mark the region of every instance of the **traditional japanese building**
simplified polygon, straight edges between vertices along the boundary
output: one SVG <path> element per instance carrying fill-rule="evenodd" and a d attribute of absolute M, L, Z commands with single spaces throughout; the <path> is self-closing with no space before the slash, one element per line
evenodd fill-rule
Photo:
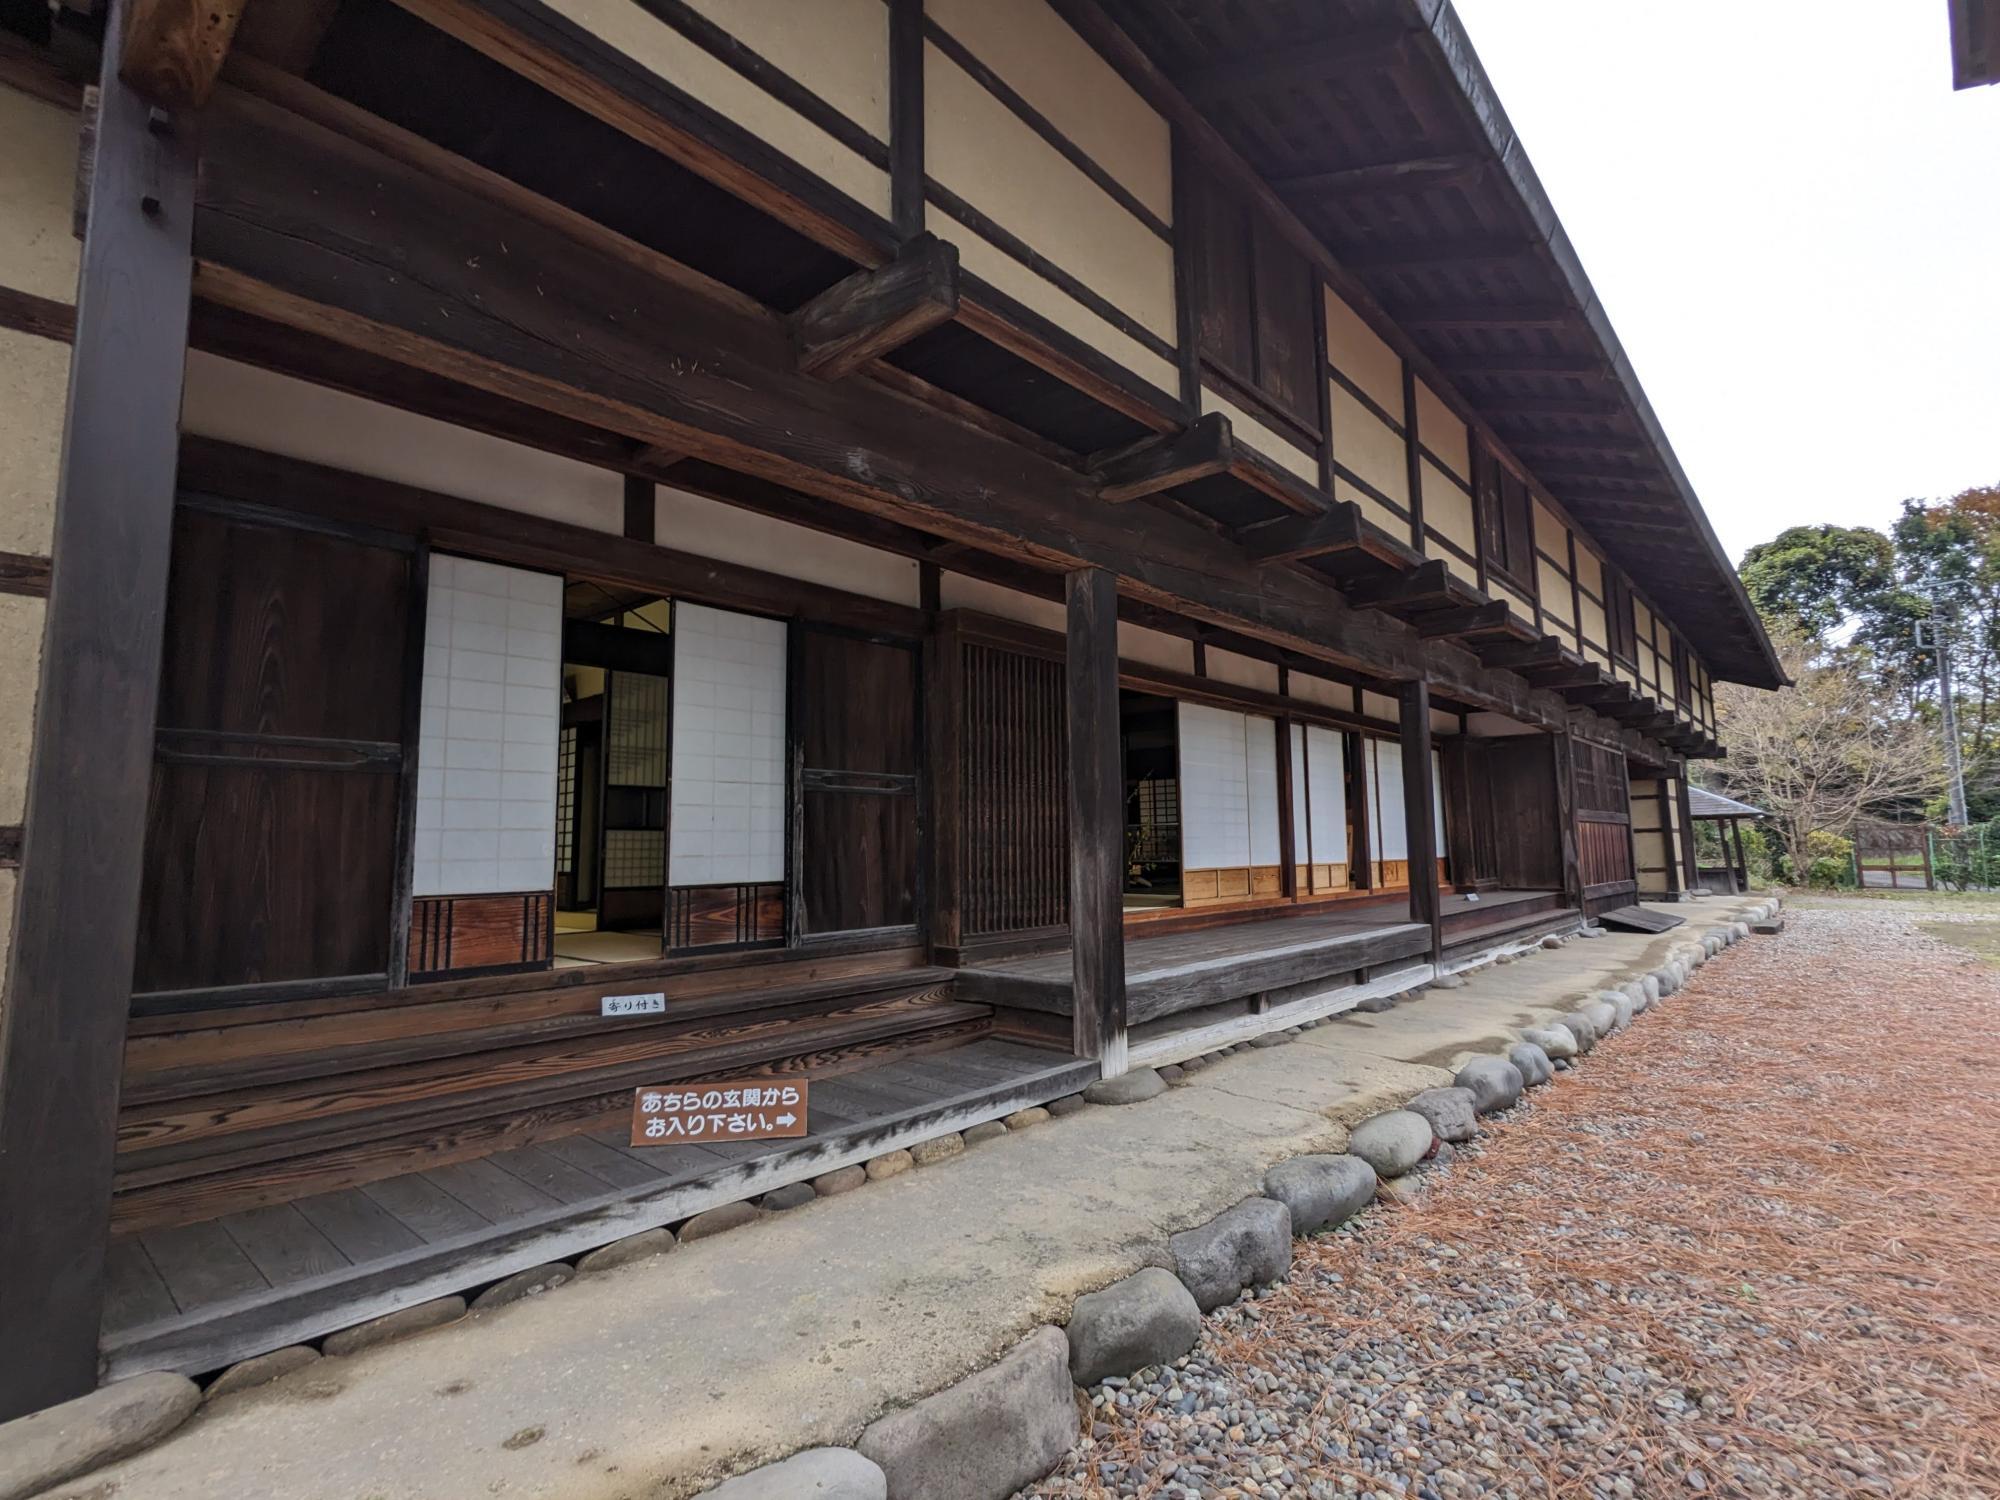
<path fill-rule="evenodd" d="M 1695 881 L 1685 765 L 1717 752 L 1714 682 L 1780 686 L 1780 667 L 1449 4 L 1431 0 L 227 0 L 0 7 L 0 794 L 10 918 L 0 1082 L 0 1316 L 5 1416 L 149 1367 L 201 1372 L 1148 1066 L 1333 1012 Z M 808 1136 L 756 1144 L 631 1146 L 634 1089 L 748 1076 L 810 1083 Z"/>

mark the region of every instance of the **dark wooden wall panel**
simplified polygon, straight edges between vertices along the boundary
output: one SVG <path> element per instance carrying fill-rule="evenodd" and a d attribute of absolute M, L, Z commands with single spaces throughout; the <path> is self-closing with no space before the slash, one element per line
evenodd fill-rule
<path fill-rule="evenodd" d="M 420 897 L 413 904 L 410 947 L 410 966 L 412 979 L 547 966 L 552 956 L 552 900 L 550 892 Z"/>
<path fill-rule="evenodd" d="M 414 629 L 412 552 L 405 546 L 238 507 L 212 509 L 198 499 L 176 512 L 134 985 L 143 1012 L 149 992 L 199 991 L 385 973 L 393 961 L 400 787 L 405 753 L 409 633 Z"/>
<path fill-rule="evenodd" d="M 1493 819 L 1495 874 L 1501 886 L 1522 889 L 1559 889 L 1563 884 L 1554 755 L 1549 737 L 1538 735 L 1488 741 L 1483 759 L 1486 772 L 1485 800 Z"/>
<path fill-rule="evenodd" d="M 809 935 L 915 925 L 918 917 L 920 771 L 922 758 L 919 691 L 922 663 L 918 642 L 874 639 L 819 627 L 798 627 L 793 678 L 795 837 L 793 868 L 799 934 Z"/>

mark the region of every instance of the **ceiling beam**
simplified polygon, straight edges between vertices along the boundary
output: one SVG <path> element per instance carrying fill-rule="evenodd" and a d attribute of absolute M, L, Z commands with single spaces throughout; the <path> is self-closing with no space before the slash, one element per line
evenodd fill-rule
<path fill-rule="evenodd" d="M 1412 621 L 1421 637 L 1428 638 L 1445 638 L 1492 632 L 1505 629 L 1509 618 L 1509 606 L 1503 599 L 1491 602 L 1452 608 L 1418 616 Z"/>
<path fill-rule="evenodd" d="M 1603 360 L 1597 356 L 1560 354 L 1463 354 L 1440 349 L 1434 355 L 1441 367 L 1456 376 L 1566 376 L 1614 382 L 1614 377 Z"/>
<path fill-rule="evenodd" d="M 1191 99 L 1207 102 L 1253 90 L 1324 83 L 1360 68 L 1394 63 L 1417 33 L 1401 26 L 1358 30 L 1345 35 L 1305 37 L 1234 54 L 1176 75 L 1175 82 Z"/>
<path fill-rule="evenodd" d="M 1246 557 L 1257 566 L 1269 566 L 1355 549 L 1362 543 L 1358 508 L 1349 502 L 1339 502 L 1327 512 L 1309 515 L 1292 515 L 1243 530 L 1236 537 Z"/>
<path fill-rule="evenodd" d="M 1530 395 L 1488 398 L 1480 403 L 1481 412 L 1491 421 L 1512 417 L 1607 417 L 1624 415 L 1629 409 L 1626 403 L 1614 398 Z"/>
<path fill-rule="evenodd" d="M 1659 475 L 1635 469 L 1613 469 L 1581 464 L 1555 463 L 1534 465 L 1535 474 L 1545 482 L 1552 483 L 1559 480 L 1587 483 L 1610 483 L 1658 487 Z M 1673 492 L 1661 490 L 1662 497 L 1670 496 Z"/>
<path fill-rule="evenodd" d="M 1350 268 L 1359 271 L 1397 271 L 1480 263 L 1495 263 L 1521 259 L 1533 253 L 1534 247 L 1530 241 L 1512 236 L 1481 235 L 1456 239 L 1437 237 L 1358 244 L 1339 249 L 1340 260 Z"/>
<path fill-rule="evenodd" d="M 1506 304 L 1491 302 L 1453 305 L 1391 304 L 1390 311 L 1400 324 L 1412 328 L 1548 328 L 1565 326 L 1581 316 L 1575 310 L 1561 304 L 1543 303 Z"/>
<path fill-rule="evenodd" d="M 1413 192 L 1470 181 L 1478 177 L 1490 165 L 1485 157 L 1469 153 L 1411 157 L 1274 178 L 1270 185 L 1280 193 L 1315 199 L 1339 198 L 1374 193 Z"/>
<path fill-rule="evenodd" d="M 1515 427 L 1508 430 L 1508 441 L 1517 453 L 1531 462 L 1533 453 L 1601 454 L 1606 453 L 1643 453 L 1650 450 L 1646 440 L 1635 435 L 1618 433 L 1538 433 Z"/>

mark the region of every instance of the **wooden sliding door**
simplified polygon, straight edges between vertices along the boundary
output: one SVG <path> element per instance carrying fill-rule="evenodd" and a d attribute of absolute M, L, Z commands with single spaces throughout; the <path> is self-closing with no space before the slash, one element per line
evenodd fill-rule
<path fill-rule="evenodd" d="M 382 983 L 401 965 L 397 890 L 403 773 L 412 753 L 411 654 L 419 629 L 414 545 L 407 540 L 305 523 L 282 513 L 185 501 L 176 515 L 134 986 L 139 1011 L 260 999 L 328 981 Z M 79 940 L 87 940 L 89 912 L 76 912 Z"/>

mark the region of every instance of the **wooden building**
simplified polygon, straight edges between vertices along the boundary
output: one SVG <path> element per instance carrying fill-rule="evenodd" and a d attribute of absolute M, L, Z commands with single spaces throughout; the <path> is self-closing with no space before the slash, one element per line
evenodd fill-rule
<path fill-rule="evenodd" d="M 1714 681 L 1780 686 L 1781 670 L 1448 3 L 1429 0 L 228 0 L 0 8 L 0 626 L 0 778 L 11 924 L 0 1069 L 0 1324 L 47 1357 L 7 1363 L 0 1416 L 148 1367 L 201 1371 L 1154 1064 L 1354 1004 L 1692 880 L 1685 764 L 1717 753 Z M 629 1148 L 622 1133 L 635 1087 L 752 1074 L 811 1079 L 810 1136 L 757 1146 Z"/>

